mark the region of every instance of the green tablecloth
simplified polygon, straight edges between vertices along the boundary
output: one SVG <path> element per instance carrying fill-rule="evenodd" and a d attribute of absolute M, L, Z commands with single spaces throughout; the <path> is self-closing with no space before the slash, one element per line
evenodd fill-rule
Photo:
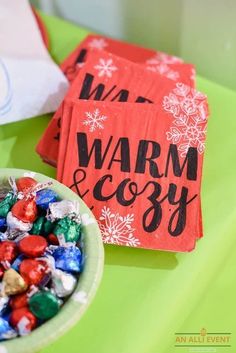
<path fill-rule="evenodd" d="M 179 254 L 110 246 L 105 246 L 105 269 L 101 286 L 94 301 L 80 322 L 73 329 L 51 345 L 41 351 L 41 353 L 163 353 L 199 351 L 204 352 L 236 352 L 235 342 L 236 316 L 236 201 L 235 178 L 234 174 L 236 157 L 236 93 L 202 78 L 198 77 L 198 88 L 208 95 L 211 113 L 208 129 L 207 146 L 205 157 L 202 193 L 203 213 L 205 236 L 197 244 L 197 249 L 193 253 Z M 36 144 L 48 123 L 50 116 L 44 116 L 0 127 L 0 166 L 30 169 L 55 177 L 55 170 L 42 162 L 34 150 Z M 51 52 L 54 59 L 59 63 L 88 32 L 82 29 L 52 17 L 43 16 L 50 35 Z M 198 333 L 204 327 L 208 333 L 231 333 L 230 347 L 215 347 L 198 348 L 199 342 L 191 343 L 194 347 L 176 347 L 176 333 Z"/>

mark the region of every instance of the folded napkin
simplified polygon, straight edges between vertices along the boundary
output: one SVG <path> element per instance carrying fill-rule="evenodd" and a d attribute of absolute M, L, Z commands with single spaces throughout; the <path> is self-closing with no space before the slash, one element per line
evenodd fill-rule
<path fill-rule="evenodd" d="M 55 111 L 58 107 L 64 96 L 67 90 L 68 86 L 67 80 L 59 68 L 53 61 L 47 51 L 42 40 L 40 32 L 29 4 L 27 0 L 10 0 L 1 0 L 0 5 L 0 41 L 1 45 L 0 50 L 0 124 L 5 124 L 10 122 L 17 121 Z"/>

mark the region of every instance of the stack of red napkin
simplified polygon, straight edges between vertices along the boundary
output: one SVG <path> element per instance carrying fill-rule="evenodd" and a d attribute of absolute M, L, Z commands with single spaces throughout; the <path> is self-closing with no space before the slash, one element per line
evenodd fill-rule
<path fill-rule="evenodd" d="M 62 69 L 71 83 L 69 90 L 63 102 L 53 117 L 37 147 L 37 151 L 45 161 L 57 167 L 57 178 L 80 196 L 93 211 L 98 221 L 104 242 L 119 245 L 176 251 L 191 251 L 195 246 L 196 239 L 202 236 L 202 226 L 200 192 L 203 156 L 205 144 L 208 109 L 206 96 L 195 90 L 195 71 L 193 65 L 184 63 L 180 58 L 100 36 L 90 34 L 62 64 Z"/>

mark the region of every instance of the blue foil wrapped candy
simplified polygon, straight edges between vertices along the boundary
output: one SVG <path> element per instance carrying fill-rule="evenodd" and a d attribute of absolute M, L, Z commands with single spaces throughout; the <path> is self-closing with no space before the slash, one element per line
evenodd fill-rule
<path fill-rule="evenodd" d="M 59 246 L 53 251 L 52 256 L 54 257 L 55 261 L 55 267 L 64 271 L 68 272 L 77 273 L 81 272 L 82 268 L 82 254 L 79 248 L 74 245 L 70 245 L 72 246 L 62 247 L 64 246 Z"/>
<path fill-rule="evenodd" d="M 1 230 L 7 226 L 6 219 L 5 217 L 0 217 L 0 230 Z"/>
<path fill-rule="evenodd" d="M 41 207 L 41 208 L 46 210 L 51 202 L 52 204 L 58 200 L 58 196 L 56 192 L 54 190 L 50 189 L 43 189 L 39 191 L 38 190 L 36 197 L 36 202 L 37 206 Z"/>
<path fill-rule="evenodd" d="M 14 193 L 12 192 L 8 192 L 4 199 L 0 201 L 0 217 L 6 217 L 11 208 L 14 204 L 16 201 L 16 197 Z"/>
<path fill-rule="evenodd" d="M 11 268 L 15 269 L 14 270 L 19 272 L 19 267 L 24 258 L 26 257 L 22 254 L 18 255 L 18 256 L 11 265 Z"/>
<path fill-rule="evenodd" d="M 30 177 L 23 177 L 16 180 L 13 176 L 9 181 L 12 191 L 3 194 L 0 204 L 0 236 L 1 254 L 0 305 L 0 341 L 9 339 L 30 333 L 34 328 L 42 324 L 48 319 L 55 315 L 73 292 L 79 280 L 78 274 L 82 272 L 84 257 L 80 239 L 81 217 L 79 211 L 79 203 L 75 201 L 61 200 L 58 194 L 50 189 L 44 189 L 52 183 L 39 183 Z M 38 312 L 38 308 L 30 305 L 29 301 L 36 297 L 43 292 L 42 300 L 47 301 L 46 311 L 52 311 L 52 305 L 56 304 L 56 309 L 51 316 L 45 316 L 45 310 Z M 40 241 L 44 242 L 44 250 L 37 253 L 42 257 L 35 257 L 35 252 L 41 246 Z M 12 256 L 8 255 L 3 242 L 11 249 L 16 249 Z M 28 205 L 27 200 L 33 205 L 28 215 L 28 208 L 24 210 L 24 205 Z M 16 207 L 19 202 L 24 202 L 22 207 Z M 0 342 L 0 351 L 3 343 Z"/>
<path fill-rule="evenodd" d="M 7 308 L 9 301 L 9 297 L 5 296 L 1 296 L 3 297 L 0 297 L 0 311 L 1 317 L 2 315 L 5 311 Z"/>
<path fill-rule="evenodd" d="M 8 321 L 0 317 L 0 340 L 3 340 L 15 337 L 17 336 L 17 332 L 9 325 Z"/>

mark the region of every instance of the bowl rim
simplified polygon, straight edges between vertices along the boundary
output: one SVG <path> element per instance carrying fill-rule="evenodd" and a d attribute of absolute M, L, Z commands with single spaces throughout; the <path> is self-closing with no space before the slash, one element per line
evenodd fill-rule
<path fill-rule="evenodd" d="M 52 181 L 53 185 L 49 187 L 58 192 L 60 197 L 71 200 L 79 201 L 80 207 L 80 211 L 82 218 L 82 229 L 85 253 L 85 267 L 80 277 L 74 293 L 68 300 L 56 316 L 49 320 L 26 336 L 15 338 L 0 342 L 0 353 L 32 353 L 41 349 L 58 338 L 67 331 L 77 322 L 78 322 L 92 301 L 99 286 L 102 276 L 104 264 L 104 250 L 100 230 L 97 222 L 94 216 L 90 210 L 79 196 L 67 187 L 54 179 L 40 173 L 22 169 L 8 168 L 0 168 L 0 180 L 5 181 L 11 176 L 18 178 L 22 176 L 29 176 L 33 177 L 40 182 Z"/>

